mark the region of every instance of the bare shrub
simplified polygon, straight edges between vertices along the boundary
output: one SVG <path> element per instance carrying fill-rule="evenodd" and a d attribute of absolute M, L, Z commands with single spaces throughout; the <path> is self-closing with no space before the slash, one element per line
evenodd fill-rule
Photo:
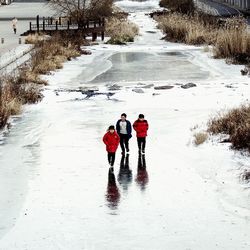
<path fill-rule="evenodd" d="M 16 90 L 14 85 L 11 81 L 10 84 L 3 84 L 6 82 L 2 79 L 1 78 L 1 82 L 0 101 L 0 128 L 4 127 L 6 124 L 8 120 L 8 119 L 11 115 L 15 115 L 20 113 L 21 109 L 21 102 L 18 97 L 17 99 L 16 92 L 18 90 Z"/>
<path fill-rule="evenodd" d="M 207 140 L 208 136 L 209 135 L 205 132 L 198 132 L 194 134 L 194 144 L 198 146 L 199 145 L 203 143 Z"/>
<path fill-rule="evenodd" d="M 241 175 L 241 179 L 244 181 L 249 182 L 250 180 L 250 171 L 246 169 L 245 170 Z"/>
<path fill-rule="evenodd" d="M 31 71 L 36 74 L 47 74 L 51 71 L 53 71 L 57 69 L 61 69 L 63 64 L 67 60 L 72 60 L 70 59 L 81 55 L 80 47 L 82 40 L 76 42 L 75 40 L 71 41 L 66 37 L 62 37 L 58 35 L 53 37 L 49 40 L 44 41 L 36 43 L 36 51 L 32 57 L 32 61 L 31 63 L 32 67 Z"/>
<path fill-rule="evenodd" d="M 250 150 L 250 105 L 242 105 L 241 107 L 237 108 L 235 108 L 225 113 L 219 113 L 216 118 L 211 119 L 208 123 L 208 132 L 212 133 L 213 134 L 221 134 L 219 133 L 227 134 L 229 135 L 229 139 L 232 144 L 233 148 L 238 149 L 245 149 Z"/>
<path fill-rule="evenodd" d="M 64 16 L 71 17 L 71 20 L 81 25 L 86 21 L 86 19 L 92 18 L 97 19 L 101 17 L 107 17 L 111 16 L 112 12 L 112 8 L 113 0 L 87 0 L 89 1 L 83 0 L 50 0 L 50 4 L 52 8 L 57 10 L 59 14 Z"/>
<path fill-rule="evenodd" d="M 46 81 L 42 79 L 41 79 L 40 75 L 39 75 L 36 73 L 31 71 L 31 69 L 25 68 L 27 69 L 22 69 L 19 74 L 18 78 L 16 82 L 20 84 L 31 83 L 35 83 L 41 85 L 47 85 L 47 81 Z"/>
<path fill-rule="evenodd" d="M 37 34 L 32 34 L 28 35 L 25 39 L 25 43 L 28 44 L 37 44 L 37 43 L 42 41 L 46 39 L 44 35 L 39 34 L 35 33 Z"/>
<path fill-rule="evenodd" d="M 37 84 L 32 83 L 30 84 L 25 84 L 20 86 L 19 93 L 20 99 L 22 102 L 22 104 L 27 104 L 25 103 L 31 104 L 36 103 L 42 100 L 43 96 L 43 93 L 42 95 L 41 90 Z"/>
<path fill-rule="evenodd" d="M 160 6 L 163 7 L 167 8 L 173 11 L 183 13 L 185 14 L 194 12 L 195 8 L 193 0 L 160 0 Z"/>
<path fill-rule="evenodd" d="M 108 43 L 113 44 L 123 44 L 127 42 L 132 42 L 134 41 L 134 37 L 139 34 L 139 30 L 138 26 L 131 22 L 125 19 L 121 19 L 115 18 L 114 17 L 109 19 L 106 25 L 106 30 L 107 34 L 111 37 Z"/>

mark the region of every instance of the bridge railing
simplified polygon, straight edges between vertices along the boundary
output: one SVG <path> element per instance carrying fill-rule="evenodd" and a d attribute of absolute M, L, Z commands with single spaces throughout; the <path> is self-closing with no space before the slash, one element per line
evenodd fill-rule
<path fill-rule="evenodd" d="M 103 40 L 104 38 L 105 22 L 104 18 L 96 20 L 87 20 L 81 23 L 72 23 L 71 19 L 69 18 L 61 17 L 54 19 L 56 18 L 49 17 L 45 18 L 45 17 L 41 18 L 37 15 L 36 22 L 37 23 L 34 23 L 30 22 L 29 32 L 31 33 L 38 32 L 42 32 L 47 33 L 45 32 L 62 31 L 73 30 L 78 31 L 78 30 L 82 32 L 83 33 L 92 33 L 92 37 L 94 41 L 95 40 L 97 36 L 98 33 L 101 33 L 102 39 Z"/>

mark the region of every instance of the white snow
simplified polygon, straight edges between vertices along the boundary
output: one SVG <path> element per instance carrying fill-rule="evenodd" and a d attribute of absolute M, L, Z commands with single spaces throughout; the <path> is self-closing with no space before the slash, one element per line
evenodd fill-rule
<path fill-rule="evenodd" d="M 45 77 L 50 83 L 44 92 L 46 98 L 39 104 L 26 107 L 23 117 L 18 119 L 0 148 L 0 189 L 3 195 L 0 204 L 0 249 L 9 250 L 21 249 L 38 250 L 71 249 L 69 250 L 90 249 L 141 249 L 198 250 L 223 249 L 230 250 L 250 248 L 250 233 L 249 186 L 239 178 L 244 169 L 249 169 L 249 156 L 231 150 L 229 144 L 219 144 L 217 138 L 212 138 L 199 147 L 194 146 L 192 142 L 194 133 L 205 128 L 207 120 L 222 109 L 228 109 L 249 101 L 249 78 L 240 75 L 241 66 L 228 65 L 222 60 L 215 60 L 207 53 L 203 53 L 203 48 L 169 43 L 158 39 L 163 35 L 155 28 L 155 23 L 140 11 L 129 17 L 140 26 L 141 34 L 134 43 L 124 46 L 101 45 L 89 47 L 93 54 L 65 63 L 64 69 Z M 133 122 L 141 112 L 149 122 L 149 132 L 146 149 L 146 159 L 148 182 L 145 186 L 137 182 L 138 174 L 137 166 L 138 158 L 135 133 L 130 141 L 131 153 L 129 159 L 129 165 L 133 175 L 131 182 L 119 184 L 117 176 L 120 168 L 120 148 L 117 152 L 115 166 L 117 186 L 120 194 L 118 207 L 111 209 L 109 201 L 104 198 L 107 194 L 108 170 L 105 148 L 101 140 L 107 127 L 116 122 L 122 112 L 128 113 L 128 119 Z M 98 87 L 101 92 L 108 92 L 107 84 L 119 84 L 122 88 L 109 99 L 102 95 L 83 100 L 84 96 L 80 93 L 53 92 L 59 88 Z M 142 57 L 142 52 L 152 68 L 157 68 L 157 60 L 161 57 L 162 63 L 166 63 L 166 76 L 162 70 L 152 81 Z M 144 93 L 134 93 L 132 89 L 151 83 L 157 85 L 172 84 L 174 88 L 167 90 L 143 89 Z M 147 79 L 130 81 L 132 65 Z M 182 89 L 179 83 L 196 82 L 197 87 L 189 89 Z M 124 74 L 124 80 L 114 81 L 116 74 Z M 184 65 L 186 71 L 177 71 Z M 149 29 L 157 33 L 147 33 Z M 230 84 L 232 88 L 225 87 Z"/>

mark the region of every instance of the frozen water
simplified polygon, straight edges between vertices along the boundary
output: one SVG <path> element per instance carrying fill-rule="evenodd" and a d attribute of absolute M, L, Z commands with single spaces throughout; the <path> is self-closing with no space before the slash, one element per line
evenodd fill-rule
<path fill-rule="evenodd" d="M 231 151 L 229 145 L 218 144 L 213 139 L 198 147 L 192 145 L 192 137 L 197 123 L 202 130 L 208 118 L 222 108 L 230 108 L 248 101 L 250 92 L 249 79 L 239 74 L 240 66 L 226 65 L 223 60 L 214 60 L 200 48 L 169 43 L 160 40 L 161 34 L 155 27 L 155 23 L 140 11 L 129 18 L 140 25 L 141 36 L 137 38 L 135 43 L 127 46 L 114 46 L 101 44 L 90 48 L 92 55 L 84 56 L 64 64 L 64 69 L 47 76 L 50 84 L 44 92 L 45 98 L 40 104 L 25 107 L 23 116 L 14 118 L 13 126 L 8 134 L 3 137 L 0 147 L 0 188 L 2 195 L 0 206 L 0 248 L 5 250 L 26 249 L 31 250 L 78 249 L 141 249 L 145 250 L 160 249 L 180 250 L 187 249 L 225 249 L 229 250 L 242 249 L 249 249 L 250 214 L 249 209 L 249 185 L 240 181 L 239 175 L 244 169 L 249 168 L 249 157 Z M 146 154 L 144 159 L 138 156 L 136 141 L 134 133 L 130 143 L 130 156 L 124 159 L 118 148 L 114 170 L 114 176 L 108 173 L 108 165 L 102 137 L 109 125 L 114 124 L 122 112 L 127 112 L 129 120 L 134 121 L 140 113 L 144 113 L 149 122 L 149 135 L 147 139 Z M 121 84 L 121 90 L 113 91 L 115 95 L 108 99 L 104 94 L 86 99 L 80 92 L 53 92 L 59 88 L 74 89 L 81 87 L 98 87 L 101 92 L 109 92 L 107 84 Z M 152 87 L 143 89 L 144 93 L 134 93 L 132 89 L 143 87 L 143 83 L 156 85 L 171 84 L 174 88 L 167 90 L 156 90 Z M 178 84 L 190 82 L 197 83 L 197 88 L 183 90 Z M 233 88 L 226 88 L 225 84 L 231 84 Z M 151 29 L 158 33 L 147 33 Z M 143 3 L 146 9 L 148 3 Z"/>
<path fill-rule="evenodd" d="M 188 55 L 180 53 L 156 53 L 134 52 L 126 52 L 122 53 L 117 53 L 111 56 L 108 60 L 111 61 L 112 66 L 109 70 L 95 78 L 92 82 L 95 83 L 99 82 L 122 81 L 128 82 L 137 81 L 163 81 L 167 79 L 178 80 L 182 80 L 186 79 L 193 80 L 207 79 L 209 76 L 209 72 L 200 68 L 192 63 L 188 60 Z M 185 74 L 178 74 L 181 72 L 185 72 Z"/>

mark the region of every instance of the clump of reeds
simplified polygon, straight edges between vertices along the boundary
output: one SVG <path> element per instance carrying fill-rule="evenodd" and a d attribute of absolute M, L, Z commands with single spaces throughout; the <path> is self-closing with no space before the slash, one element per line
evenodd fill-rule
<path fill-rule="evenodd" d="M 233 18 L 231 19 L 227 19 L 224 25 L 217 34 L 217 37 L 214 48 L 214 54 L 216 58 L 228 58 L 231 62 L 236 63 L 240 62 L 246 64 L 250 63 L 250 35 L 247 30 L 247 24 L 244 19 L 240 18 Z"/>
<path fill-rule="evenodd" d="M 194 144 L 198 146 L 199 145 L 204 143 L 208 138 L 208 134 L 205 132 L 198 132 L 194 134 Z"/>
<path fill-rule="evenodd" d="M 214 24 L 210 20 L 204 21 L 200 14 L 196 14 L 192 16 L 184 14 L 176 13 L 169 13 L 169 14 L 156 18 L 159 24 L 159 28 L 166 34 L 166 39 L 175 42 L 180 42 L 188 44 L 196 45 L 205 44 L 211 44 L 215 42 L 217 32 L 214 28 Z"/>
<path fill-rule="evenodd" d="M 187 15 L 174 12 L 175 13 L 170 13 L 160 17 L 155 17 L 159 24 L 159 28 L 166 34 L 166 39 L 175 42 L 180 42 L 193 45 L 214 45 L 213 53 L 216 58 L 226 58 L 228 62 L 244 64 L 250 65 L 250 35 L 247 31 L 247 27 L 246 20 L 240 17 L 223 20 L 209 15 L 197 13 Z"/>
<path fill-rule="evenodd" d="M 211 119 L 208 123 L 208 132 L 212 133 L 213 134 L 228 134 L 229 136 L 229 140 L 232 144 L 232 147 L 236 149 L 246 149 L 250 151 L 250 105 L 242 105 L 241 107 L 237 108 L 235 108 L 227 112 L 219 113 L 216 118 Z"/>
<path fill-rule="evenodd" d="M 135 36 L 139 34 L 139 29 L 137 25 L 125 19 L 124 18 L 120 19 L 113 17 L 108 20 L 106 24 L 106 31 L 109 36 L 110 36 L 110 40 L 107 42 L 110 44 L 125 44 L 128 42 L 133 42 L 135 37 Z"/>

